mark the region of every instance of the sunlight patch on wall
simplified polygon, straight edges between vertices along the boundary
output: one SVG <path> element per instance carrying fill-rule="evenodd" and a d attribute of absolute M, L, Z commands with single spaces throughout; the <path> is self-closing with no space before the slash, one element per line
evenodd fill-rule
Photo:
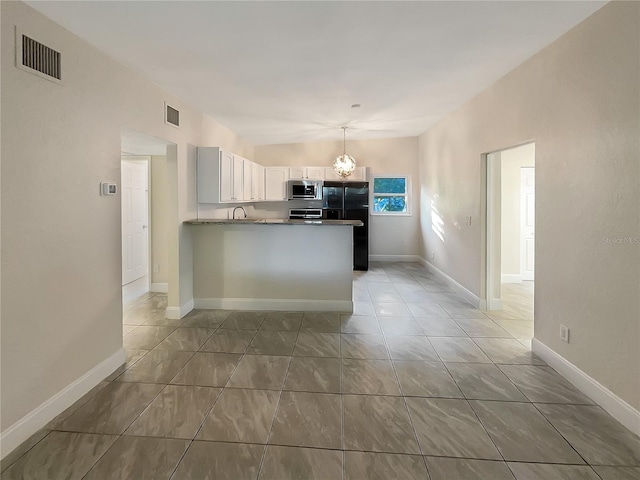
<path fill-rule="evenodd" d="M 436 204 L 436 200 L 435 198 L 431 200 L 431 211 L 432 225 L 432 229 L 439 239 L 444 243 L 445 239 L 444 238 L 444 222 L 441 215 L 438 211 Z"/>

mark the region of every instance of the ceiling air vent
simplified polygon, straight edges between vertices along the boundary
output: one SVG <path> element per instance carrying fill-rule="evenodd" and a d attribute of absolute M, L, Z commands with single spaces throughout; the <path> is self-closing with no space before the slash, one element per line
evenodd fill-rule
<path fill-rule="evenodd" d="M 179 128 L 180 122 L 180 117 L 179 119 L 180 112 L 176 109 L 170 106 L 165 102 L 165 123 Z"/>
<path fill-rule="evenodd" d="M 61 53 L 16 30 L 16 61 L 19 68 L 42 77 L 56 83 L 62 83 L 61 64 Z"/>

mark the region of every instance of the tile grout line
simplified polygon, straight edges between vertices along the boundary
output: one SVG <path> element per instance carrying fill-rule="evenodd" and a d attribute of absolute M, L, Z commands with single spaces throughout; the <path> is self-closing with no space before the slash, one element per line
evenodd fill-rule
<path fill-rule="evenodd" d="M 297 340 L 303 325 L 304 319 L 304 312 L 297 332 L 296 341 L 293 346 L 285 374 L 282 380 L 279 397 L 275 407 L 273 418 L 267 434 L 263 451 L 258 467 L 256 475 L 256 480 L 260 477 L 269 445 L 270 438 L 272 434 L 273 426 L 275 423 L 277 416 L 282 395 L 283 395 L 284 389 L 293 357 L 293 352 L 297 343 Z"/>
<path fill-rule="evenodd" d="M 342 341 L 342 315 L 340 315 L 339 342 L 339 354 L 340 366 L 339 364 L 340 372 L 340 392 L 341 426 L 341 438 L 342 460 L 342 480 L 344 480 L 346 476 L 346 456 L 345 433 L 344 435 L 345 427 L 344 402 L 343 371 Z"/>
<path fill-rule="evenodd" d="M 431 479 L 431 477 L 424 452 L 420 443 L 414 423 L 408 407 L 406 397 L 398 376 L 396 367 L 394 363 L 390 348 L 388 343 L 387 336 L 382 329 L 382 325 L 380 325 L 383 335 L 384 342 L 389 354 L 389 358 L 398 386 L 405 408 L 406 413 L 408 417 L 421 458 L 423 464 L 427 473 L 428 478 Z M 435 352 L 435 350 L 426 336 L 428 343 Z M 404 304 L 406 305 L 406 302 L 401 295 Z M 414 320 L 415 322 L 415 316 L 413 316 Z"/>
<path fill-rule="evenodd" d="M 248 349 L 264 321 L 263 319 L 254 334 L 251 340 L 247 344 L 240 358 L 228 378 L 214 402 L 208 411 L 204 416 L 194 435 L 190 440 L 182 455 L 171 472 L 168 478 L 173 479 L 180 465 L 186 456 L 187 453 L 195 441 L 195 440 L 205 424 L 214 408 L 222 396 L 231 378 L 245 356 Z M 221 329 L 220 327 L 224 324 L 233 313 L 227 316 L 206 341 L 201 345 L 200 350 L 216 332 Z M 225 353 L 223 352 L 202 352 L 205 353 Z"/>
<path fill-rule="evenodd" d="M 411 426 L 415 441 L 419 451 L 428 474 L 429 475 L 423 450 L 419 440 L 415 426 L 409 410 L 405 395 L 399 381 L 396 368 L 393 362 L 392 356 L 388 344 L 386 336 L 383 331 L 383 339 L 389 355 L 389 362 L 392 367 L 400 395 L 402 399 L 409 422 Z"/>
<path fill-rule="evenodd" d="M 427 341 L 431 346 L 454 383 L 458 388 L 463 397 L 463 398 L 459 400 L 463 400 L 476 417 L 477 420 L 494 446 L 494 447 L 502 459 L 502 461 L 505 461 L 504 457 L 480 420 L 463 393 L 451 375 L 444 362 L 431 342 L 427 335 Z M 424 452 L 418 438 L 414 423 L 410 413 L 406 399 L 403 391 L 403 399 L 417 443 L 422 456 L 425 467 L 429 476 L 430 476 Z M 397 378 L 397 372 L 394 364 L 391 362 L 395 373 Z M 388 348 L 388 345 L 386 335 L 383 336 Z M 453 319 L 456 324 L 455 319 Z"/>

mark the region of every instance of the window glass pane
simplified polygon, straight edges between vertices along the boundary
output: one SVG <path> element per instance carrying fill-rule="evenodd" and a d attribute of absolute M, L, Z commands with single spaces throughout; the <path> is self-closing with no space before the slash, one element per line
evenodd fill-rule
<path fill-rule="evenodd" d="M 406 178 L 374 178 L 374 193 L 406 193 Z"/>
<path fill-rule="evenodd" d="M 383 212 L 388 211 L 389 197 L 380 197 L 374 196 L 373 209 L 374 212 Z"/>
<path fill-rule="evenodd" d="M 380 212 L 407 212 L 406 197 L 404 196 L 374 196 L 373 211 L 377 213 Z"/>

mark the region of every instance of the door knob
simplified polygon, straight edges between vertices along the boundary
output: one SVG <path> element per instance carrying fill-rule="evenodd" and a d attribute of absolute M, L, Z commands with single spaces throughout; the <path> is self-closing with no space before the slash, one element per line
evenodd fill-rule
<path fill-rule="evenodd" d="M 145 229 L 147 228 L 147 225 L 143 225 L 142 228 Z"/>

